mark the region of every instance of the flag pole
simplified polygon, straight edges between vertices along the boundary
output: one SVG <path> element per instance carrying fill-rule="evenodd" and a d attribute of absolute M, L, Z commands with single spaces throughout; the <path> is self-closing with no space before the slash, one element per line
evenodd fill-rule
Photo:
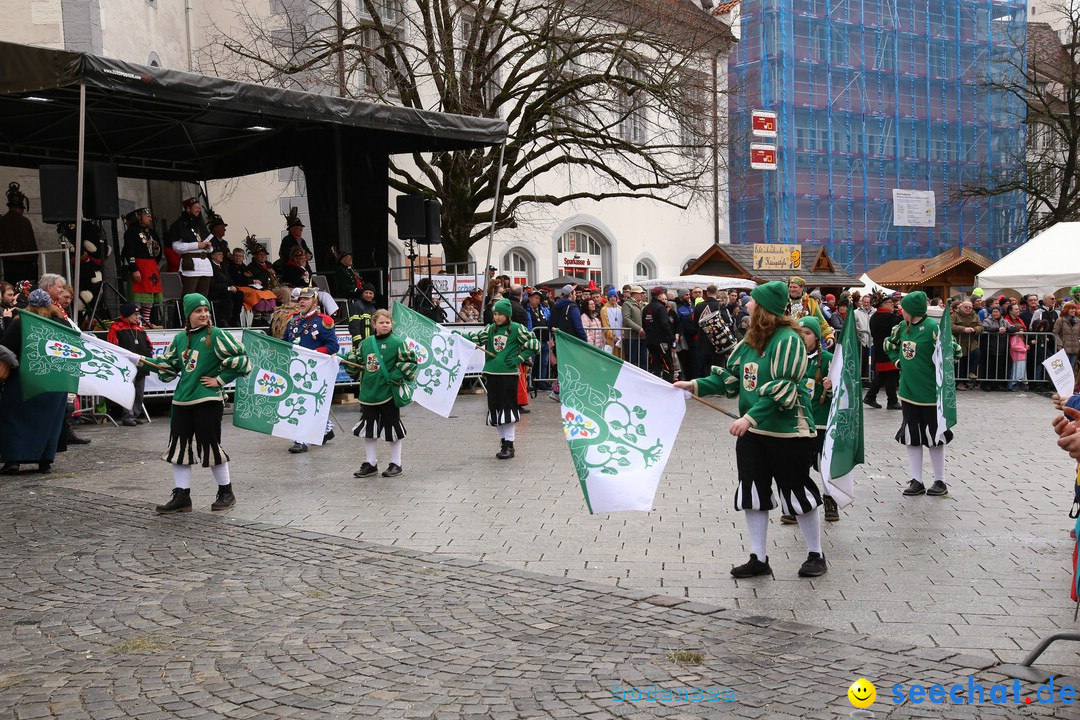
<path fill-rule="evenodd" d="M 738 416 L 714 404 L 700 398 L 695 395 L 691 394 L 690 397 L 700 403 L 733 419 L 740 419 Z"/>

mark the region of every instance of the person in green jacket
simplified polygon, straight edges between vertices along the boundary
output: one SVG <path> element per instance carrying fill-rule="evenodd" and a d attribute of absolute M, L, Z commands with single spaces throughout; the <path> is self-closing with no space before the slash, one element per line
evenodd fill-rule
<path fill-rule="evenodd" d="M 776 482 L 782 512 L 795 515 L 809 552 L 799 571 L 800 577 L 818 577 L 828 571 L 820 540 L 821 517 L 818 509 L 822 503 L 819 490 L 809 475 L 816 432 L 810 393 L 805 383 L 808 352 L 793 320 L 785 315 L 788 298 L 787 284 L 776 280 L 754 288 L 748 305 L 749 327 L 744 339 L 734 347 L 726 368 L 713 368 L 712 375 L 674 385 L 700 396 L 718 394 L 739 398 L 740 417 L 732 423 L 729 432 L 736 437 L 738 484 L 734 499 L 735 509 L 745 513 L 751 548 L 750 561 L 731 570 L 734 578 L 748 578 L 772 573 L 766 553 L 769 511 L 778 505 L 771 486 Z"/>
<path fill-rule="evenodd" d="M 184 296 L 185 328 L 174 337 L 164 355 L 146 362 L 164 382 L 180 377 L 172 399 L 169 446 L 161 459 L 173 465 L 174 489 L 169 503 L 155 507 L 158 514 L 191 512 L 190 486 L 191 466 L 197 462 L 204 467 L 210 467 L 218 486 L 217 496 L 210 509 L 217 511 L 232 507 L 236 503 L 229 472 L 229 456 L 221 446 L 221 432 L 224 404 L 223 387 L 237 378 L 248 374 L 252 368 L 243 345 L 229 333 L 212 325 L 209 301 L 202 294 L 192 293 Z"/>
<path fill-rule="evenodd" d="M 493 306 L 493 323 L 471 333 L 460 333 L 465 337 L 474 342 L 485 351 L 487 358 L 483 371 L 488 400 L 488 411 L 486 424 L 497 427 L 501 438 L 500 451 L 495 455 L 499 459 L 509 459 L 514 457 L 515 426 L 520 416 L 517 391 L 520 365 L 539 352 L 540 345 L 535 335 L 522 325 L 511 321 L 512 306 L 508 298 L 500 298 Z"/>
<path fill-rule="evenodd" d="M 380 474 L 384 477 L 396 477 L 402 473 L 402 441 L 406 434 L 406 430 L 400 419 L 400 409 L 393 396 L 399 388 L 415 379 L 418 371 L 418 357 L 401 337 L 393 334 L 393 321 L 391 313 L 383 308 L 372 313 L 371 323 L 374 333 L 364 339 L 345 356 L 345 360 L 352 364 L 345 367 L 350 376 L 360 378 L 359 402 L 361 406 L 361 419 L 353 429 L 353 434 L 365 439 L 366 460 L 354 475 L 358 478 L 365 478 L 378 473 L 377 458 L 377 441 L 380 436 L 390 443 L 390 461 L 386 470 Z"/>
<path fill-rule="evenodd" d="M 933 356 L 938 338 L 939 326 L 937 320 L 926 316 L 928 303 L 925 293 L 918 291 L 905 295 L 900 303 L 904 321 L 895 326 L 891 334 L 883 343 L 884 350 L 901 370 L 898 394 L 902 408 L 902 424 L 895 437 L 898 442 L 907 446 L 912 480 L 902 494 L 909 496 L 924 495 L 942 497 L 949 495 L 944 479 L 945 465 L 944 448 L 953 438 L 952 430 L 945 430 L 941 443 L 936 441 L 938 427 L 937 408 L 937 380 Z M 922 482 L 923 446 L 928 447 L 935 480 L 929 489 Z M 959 355 L 960 347 L 949 338 L 954 355 Z"/>

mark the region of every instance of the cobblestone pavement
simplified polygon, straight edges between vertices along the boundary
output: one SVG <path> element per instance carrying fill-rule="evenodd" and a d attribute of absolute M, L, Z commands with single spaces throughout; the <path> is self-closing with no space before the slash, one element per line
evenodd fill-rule
<path fill-rule="evenodd" d="M 834 637 L 892 650 L 910 647 L 937 658 L 964 656 L 969 667 L 1019 661 L 1045 634 L 1073 627 L 1073 606 L 1067 598 L 1072 544 L 1068 537 L 1073 465 L 1053 444 L 1049 401 L 1033 394 L 961 392 L 958 436 L 947 452 L 950 498 L 903 498 L 899 492 L 908 479 L 903 451 L 891 438 L 900 420 L 896 412 L 867 409 L 867 461 L 854 506 L 843 511 L 843 520 L 824 529 L 830 573 L 812 582 L 794 576 L 805 552 L 796 529 L 771 524 L 769 553 L 776 577 L 735 582 L 726 571 L 746 557 L 742 518 L 730 508 L 735 464 L 726 419 L 694 403 L 690 408 L 652 514 L 587 515 L 558 425 L 558 405 L 541 396 L 518 429 L 518 458 L 503 464 L 492 457 L 498 446 L 494 430 L 482 426 L 483 397 L 462 396 L 450 421 L 418 408 L 406 411 L 405 474 L 396 479 L 355 480 L 350 473 L 363 460 L 360 442 L 343 432 L 329 445 L 295 457 L 287 453 L 288 442 L 226 427 L 225 442 L 232 455 L 239 505 L 220 522 L 230 526 L 249 521 L 417 551 L 435 558 L 458 558 L 540 573 L 557 581 L 580 580 L 626 592 L 705 603 L 762 618 L 829 629 Z M 165 445 L 165 422 L 134 428 L 97 427 L 80 430 L 95 442 L 61 457 L 47 483 L 121 498 L 145 510 L 169 496 L 168 468 L 155 457 Z M 1079 675 L 1076 647 L 1058 643 L 1039 662 L 1060 675 Z M 214 493 L 209 473 L 198 468 L 194 479 L 196 508 L 207 509 Z M 337 420 L 350 427 L 358 415 L 354 406 L 337 406 Z M 756 636 L 743 625 L 738 635 Z"/>
<path fill-rule="evenodd" d="M 1007 684 L 1009 705 L 898 706 L 885 702 L 894 684 L 978 684 L 989 694 L 999 680 L 978 657 L 802 625 L 651 593 L 370 543 L 204 512 L 158 519 L 142 504 L 20 479 L 0 487 L 0 527 L 5 528 L 0 580 L 0 713 L 13 718 L 397 718 L 612 718 L 673 717 L 806 718 L 852 717 L 845 687 L 861 675 L 876 683 L 881 695 L 872 717 L 1079 717 L 1070 707 L 1025 703 L 1033 687 Z M 698 665 L 675 663 L 675 650 L 701 653 Z"/>

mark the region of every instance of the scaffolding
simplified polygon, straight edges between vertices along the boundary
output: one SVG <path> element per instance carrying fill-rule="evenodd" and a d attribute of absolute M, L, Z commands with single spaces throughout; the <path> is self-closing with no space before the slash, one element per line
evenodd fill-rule
<path fill-rule="evenodd" d="M 1019 99 L 985 91 L 985 78 L 1007 72 L 1011 62 L 1022 65 L 1027 0 L 742 0 L 740 41 L 730 56 L 732 147 L 732 243 L 793 242 L 824 245 L 832 258 L 856 275 L 889 260 L 932 256 L 951 247 L 966 247 L 996 259 L 1027 239 L 1025 200 L 1021 193 L 960 201 L 951 196 L 961 183 L 1022 171 L 1025 112 Z M 749 170 L 750 110 L 774 110 L 778 117 L 778 170 Z M 892 226 L 892 189 L 935 191 L 937 224 L 931 229 Z"/>

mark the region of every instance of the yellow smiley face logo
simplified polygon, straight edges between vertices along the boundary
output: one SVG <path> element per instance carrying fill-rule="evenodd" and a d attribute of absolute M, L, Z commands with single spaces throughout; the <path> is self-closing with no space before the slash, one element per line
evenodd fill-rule
<path fill-rule="evenodd" d="M 848 690 L 848 697 L 851 704 L 858 709 L 866 708 L 873 704 L 876 698 L 876 689 L 874 685 L 864 678 L 860 678 L 851 685 Z"/>

